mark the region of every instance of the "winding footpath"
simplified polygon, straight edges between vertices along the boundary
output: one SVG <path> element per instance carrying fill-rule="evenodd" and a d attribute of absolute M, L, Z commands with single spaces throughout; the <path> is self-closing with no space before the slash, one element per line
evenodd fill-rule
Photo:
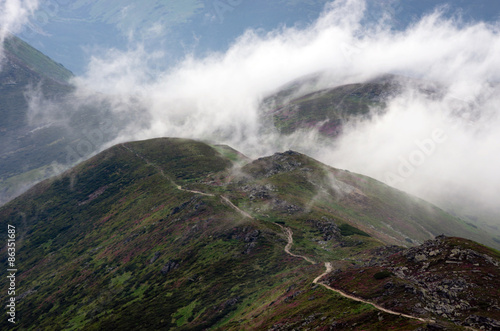
<path fill-rule="evenodd" d="M 325 262 L 326 271 L 313 280 L 313 284 L 318 284 L 349 299 L 371 305 L 376 309 L 390 314 L 404 317 L 421 321 L 422 322 L 432 323 L 435 321 L 421 318 L 401 313 L 387 309 L 376 304 L 365 300 L 361 298 L 350 295 L 338 289 L 336 289 L 324 283 L 320 282 L 321 279 L 333 270 L 332 264 L 329 262 Z M 123 142 L 122 146 L 129 151 L 141 159 L 147 164 L 155 168 L 160 174 L 171 182 L 178 190 L 211 197 L 215 197 L 215 195 L 210 193 L 206 193 L 194 190 L 188 190 L 177 184 L 169 177 L 164 173 L 163 169 L 151 162 L 128 146 Z M 316 264 L 316 262 L 306 256 L 294 254 L 290 251 L 293 245 L 293 230 L 278 223 L 274 223 L 281 228 L 287 238 L 287 243 L 284 250 L 287 254 L 294 257 L 303 259 L 312 264 Z M 243 216 L 250 219 L 255 219 L 255 218 L 235 205 L 226 197 L 221 195 L 221 200 Z"/>
<path fill-rule="evenodd" d="M 221 196 L 222 200 L 228 204 L 229 206 L 238 212 L 243 216 L 247 218 L 254 219 L 256 219 L 255 218 L 232 203 L 227 197 L 223 196 Z"/>
<path fill-rule="evenodd" d="M 179 190 L 186 192 L 188 192 L 201 195 L 206 196 L 214 197 L 216 195 L 209 193 L 205 193 L 200 191 L 184 189 L 184 188 L 173 181 L 170 177 L 165 174 L 162 168 L 150 161 L 128 146 L 127 146 L 125 142 L 120 145 L 132 153 L 137 157 L 143 160 L 146 164 L 155 168 L 161 175 L 162 176 L 168 180 Z"/>
<path fill-rule="evenodd" d="M 305 256 L 295 254 L 290 251 L 291 248 L 293 244 L 293 233 L 291 229 L 280 224 L 276 223 L 283 231 L 287 237 L 287 244 L 284 249 L 284 250 L 287 254 L 297 258 L 301 258 L 312 264 L 316 264 L 316 262 Z"/>
<path fill-rule="evenodd" d="M 325 262 L 325 272 L 320 275 L 313 280 L 313 284 L 318 284 L 349 299 L 371 305 L 373 307 L 376 309 L 390 314 L 412 319 L 418 320 L 422 322 L 432 323 L 436 321 L 434 321 L 390 310 L 383 307 L 372 302 L 370 302 L 361 298 L 350 295 L 338 289 L 336 289 L 324 283 L 320 282 L 321 279 L 328 274 L 333 270 L 333 265 L 329 262 Z M 300 255 L 295 254 L 290 251 L 293 244 L 293 233 L 291 229 L 282 225 L 278 223 L 275 223 L 282 229 L 285 234 L 287 238 L 287 244 L 284 249 L 287 254 L 297 258 L 301 258 L 308 262 L 312 264 L 316 264 L 317 263 L 306 256 Z M 244 216 L 249 218 L 254 219 L 253 217 L 233 204 L 228 198 L 222 197 L 230 206 Z"/>
<path fill-rule="evenodd" d="M 350 295 L 338 289 L 336 289 L 324 283 L 320 282 L 320 278 L 321 279 L 328 274 L 333 270 L 333 265 L 329 262 L 325 262 L 326 271 L 322 274 L 315 278 L 313 281 L 314 284 L 318 284 L 349 299 L 367 304 L 368 304 L 379 310 L 390 314 L 404 317 L 417 320 L 424 322 L 435 322 L 418 317 L 393 311 L 380 306 L 372 302 L 370 302 L 361 298 Z M 304 259 L 305 260 L 312 264 L 317 264 L 306 256 L 298 255 L 291 253 L 290 250 L 293 244 L 293 233 L 291 229 L 278 224 L 285 232 L 287 234 L 288 242 L 284 249 L 286 253 L 292 256 Z"/>
<path fill-rule="evenodd" d="M 435 322 L 432 320 L 428 320 L 418 317 L 406 314 L 401 313 L 387 309 L 372 302 L 370 302 L 361 298 L 350 295 L 338 289 L 336 289 L 324 283 L 320 282 L 320 278 L 321 279 L 333 270 L 333 265 L 329 262 L 325 262 L 326 271 L 322 274 L 315 278 L 313 281 L 314 284 L 318 284 L 349 299 L 371 305 L 376 309 L 390 314 L 404 317 L 421 321 L 422 322 Z M 293 233 L 291 229 L 282 225 L 278 223 L 275 223 L 283 230 L 287 238 L 287 244 L 284 249 L 287 254 L 297 258 L 301 258 L 308 262 L 312 264 L 316 264 L 317 263 L 306 256 L 299 255 L 295 254 L 290 251 L 293 244 Z M 230 206 L 244 216 L 249 218 L 254 219 L 251 215 L 236 206 L 226 197 L 222 197 Z"/>
<path fill-rule="evenodd" d="M 332 271 L 332 266 L 330 262 L 325 263 L 326 270 L 324 273 L 314 279 L 313 283 L 322 285 L 326 288 L 352 300 L 368 304 L 379 310 L 390 314 L 418 320 L 424 322 L 434 322 L 434 321 L 421 318 L 401 313 L 384 308 L 372 302 L 367 301 L 358 297 L 353 296 L 346 293 L 340 290 L 332 288 L 332 287 L 324 283 L 319 282 L 320 279 L 325 276 Z"/>

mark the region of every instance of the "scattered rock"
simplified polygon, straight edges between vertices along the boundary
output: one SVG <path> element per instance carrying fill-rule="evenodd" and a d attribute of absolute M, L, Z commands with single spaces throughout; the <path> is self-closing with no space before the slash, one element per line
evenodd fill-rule
<path fill-rule="evenodd" d="M 169 272 L 178 268 L 179 266 L 179 264 L 177 262 L 173 261 L 169 261 L 162 267 L 161 272 L 164 276 L 165 275 L 169 273 Z"/>
<path fill-rule="evenodd" d="M 255 200 L 257 199 L 262 200 L 266 200 L 270 199 L 274 197 L 273 193 L 274 191 L 275 193 L 276 189 L 273 185 L 269 184 L 265 184 L 267 185 L 245 185 L 241 187 L 242 190 L 248 194 L 248 198 L 251 200 Z"/>
<path fill-rule="evenodd" d="M 161 253 L 162 252 L 159 251 L 155 252 L 154 256 L 150 259 L 149 263 L 151 264 L 155 262 L 161 255 Z"/>
<path fill-rule="evenodd" d="M 416 255 L 414 259 L 415 259 L 416 262 L 420 262 L 425 261 L 427 260 L 427 256 L 423 254 L 418 254 L 420 255 Z"/>
<path fill-rule="evenodd" d="M 338 240 L 340 240 L 341 236 L 341 232 L 338 226 L 331 220 L 325 217 L 321 220 L 313 220 L 307 221 L 314 223 L 314 225 L 320 232 L 322 236 L 323 241 Z"/>
<path fill-rule="evenodd" d="M 239 296 L 232 298 L 226 301 L 223 305 L 223 309 L 228 308 L 234 306 L 239 302 L 240 298 Z"/>
<path fill-rule="evenodd" d="M 299 291 L 294 292 L 293 294 L 285 298 L 284 302 L 288 303 L 289 302 L 293 300 L 299 295 L 303 292 L 299 290 Z"/>
<path fill-rule="evenodd" d="M 273 156 L 266 158 L 266 164 L 264 164 L 264 177 L 270 177 L 280 173 L 289 172 L 301 167 L 303 165 L 299 162 L 298 162 L 291 156 L 300 155 L 299 153 L 292 151 L 288 151 L 283 153 L 275 153 Z M 257 161 L 262 160 L 261 158 Z"/>
<path fill-rule="evenodd" d="M 483 330 L 500 330 L 500 321 L 491 318 L 480 316 L 475 315 L 471 315 L 464 321 L 463 325 Z"/>

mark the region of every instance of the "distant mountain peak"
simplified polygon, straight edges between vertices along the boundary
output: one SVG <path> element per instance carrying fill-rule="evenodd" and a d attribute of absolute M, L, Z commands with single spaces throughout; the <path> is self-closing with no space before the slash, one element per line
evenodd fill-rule
<path fill-rule="evenodd" d="M 24 66 L 37 73 L 42 77 L 55 80 L 60 83 L 67 83 L 69 79 L 73 76 L 72 72 L 67 69 L 61 64 L 57 63 L 16 36 L 11 34 L 4 40 L 4 49 L 6 60 L 15 65 L 19 65 Z"/>

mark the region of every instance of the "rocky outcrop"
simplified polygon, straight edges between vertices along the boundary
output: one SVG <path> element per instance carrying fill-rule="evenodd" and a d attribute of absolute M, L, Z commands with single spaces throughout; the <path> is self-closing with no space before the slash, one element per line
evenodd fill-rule
<path fill-rule="evenodd" d="M 451 321 L 456 324 L 483 330 L 500 330 L 500 255 L 486 247 L 464 239 L 440 236 L 419 246 L 403 250 L 384 248 L 362 267 L 353 268 L 345 271 L 330 274 L 329 282 L 357 295 L 391 309 L 416 316 L 444 321 Z M 387 277 L 375 277 L 383 272 L 387 273 Z"/>
<path fill-rule="evenodd" d="M 302 163 L 296 160 L 292 156 L 298 156 L 302 154 L 292 151 L 288 151 L 283 153 L 276 153 L 270 157 L 259 159 L 255 162 L 266 160 L 262 164 L 262 171 L 265 178 L 270 177 L 277 174 L 285 172 L 290 172 L 302 166 Z"/>
<path fill-rule="evenodd" d="M 309 221 L 314 223 L 315 228 L 319 230 L 322 236 L 322 241 L 339 240 L 341 237 L 341 232 L 339 227 L 335 224 L 333 220 L 332 220 L 325 217 L 320 220 L 310 220 L 312 221 Z"/>
<path fill-rule="evenodd" d="M 499 302 L 500 298 L 494 295 L 488 298 L 483 296 L 484 284 L 494 285 L 485 281 L 492 281 L 494 277 L 500 276 L 499 261 L 491 256 L 477 250 L 467 247 L 467 243 L 454 242 L 454 238 L 447 238 L 442 235 L 433 240 L 426 241 L 423 245 L 405 250 L 402 255 L 407 259 L 408 263 L 404 266 L 391 267 L 391 271 L 400 279 L 410 282 L 409 292 L 419 298 L 420 303 L 415 307 L 415 311 L 424 311 L 451 320 L 457 324 L 488 330 L 496 330 L 500 324 L 498 320 L 489 317 L 476 315 L 471 313 L 482 309 L 487 306 L 486 315 L 493 314 L 500 317 Z M 494 276 L 490 271 L 496 271 Z"/>
<path fill-rule="evenodd" d="M 246 234 L 244 238 L 245 244 L 246 242 L 244 249 L 243 254 L 250 254 L 252 251 L 257 245 L 257 241 L 260 235 L 260 231 L 259 230 L 255 230 Z"/>
<path fill-rule="evenodd" d="M 265 200 L 270 199 L 274 197 L 273 192 L 277 191 L 276 190 L 276 189 L 273 185 L 269 184 L 263 185 L 257 185 L 253 184 L 255 185 L 245 185 L 241 186 L 241 189 L 248 194 L 248 198 L 251 200 Z"/>
<path fill-rule="evenodd" d="M 157 251 L 150 260 L 149 263 L 151 264 L 155 262 L 161 255 L 161 252 L 159 251 Z"/>
<path fill-rule="evenodd" d="M 468 317 L 463 323 L 464 326 L 468 326 L 479 329 L 484 330 L 500 330 L 500 321 L 492 319 L 487 317 L 479 316 L 473 314 Z"/>
<path fill-rule="evenodd" d="M 178 268 L 179 266 L 179 264 L 177 262 L 173 261 L 169 261 L 162 267 L 161 272 L 164 276 L 165 275 L 174 270 Z"/>

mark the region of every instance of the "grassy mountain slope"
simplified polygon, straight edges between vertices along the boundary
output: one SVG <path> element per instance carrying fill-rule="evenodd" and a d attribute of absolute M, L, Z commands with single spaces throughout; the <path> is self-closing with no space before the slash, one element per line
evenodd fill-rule
<path fill-rule="evenodd" d="M 230 185 L 232 199 L 239 202 L 246 210 L 251 210 L 261 218 L 278 219 L 284 215 L 293 215 L 301 224 L 305 222 L 312 223 L 311 219 L 323 219 L 323 217 L 332 217 L 333 222 L 340 225 L 339 230 L 349 234 L 351 227 L 357 228 L 353 233 L 369 235 L 385 243 L 404 245 L 413 245 L 442 234 L 460 236 L 474 239 L 494 247 L 499 247 L 497 243 L 485 232 L 449 215 L 440 209 L 422 200 L 390 187 L 369 177 L 328 167 L 304 155 L 290 151 L 257 160 L 243 167 L 241 174 L 235 176 Z M 316 231 L 324 225 L 312 225 Z"/>
<path fill-rule="evenodd" d="M 283 134 L 289 134 L 299 130 L 315 128 L 323 135 L 329 137 L 336 137 L 342 133 L 343 126 L 347 123 L 363 117 L 371 116 L 374 111 L 383 112 L 388 99 L 400 93 L 407 87 L 411 87 L 431 97 L 440 95 L 443 91 L 443 87 L 431 82 L 408 77 L 389 74 L 361 82 L 331 87 L 326 87 L 319 73 L 292 81 L 264 99 L 261 105 L 261 116 L 268 122 L 273 123 L 275 128 Z"/>
<path fill-rule="evenodd" d="M 293 152 L 278 154 L 239 166 L 244 157 L 231 149 L 189 140 L 164 138 L 118 145 L 101 153 L 58 177 L 42 182 L 0 209 L 0 227 L 5 228 L 10 224 L 16 226 L 17 309 L 18 329 L 170 329 L 286 329 L 335 325 L 346 328 L 391 327 L 398 330 L 415 329 L 427 323 L 378 311 L 369 305 L 344 298 L 311 281 L 324 271 L 323 262 L 332 261 L 344 268 L 362 263 L 374 256 L 373 250 L 395 240 L 365 222 L 371 216 L 377 225 L 377 214 L 363 204 L 351 212 L 348 208 L 355 208 L 359 195 L 375 194 L 377 184 L 359 176 L 329 168 L 303 155 Z M 412 217 L 427 221 L 423 206 L 408 199 L 406 209 Z M 387 215 L 399 217 L 399 211 L 392 212 L 385 196 L 381 195 Z M 6 246 L 0 253 L 2 263 L 7 263 Z M 284 252 L 287 241 L 296 257 Z M 441 222 L 451 217 L 438 214 L 434 219 Z M 356 187 L 348 181 L 367 180 Z M 1 291 L 0 300 L 7 301 L 6 292 Z M 0 287 L 5 288 L 7 279 L 1 278 Z M 0 322 L 3 328 L 10 324 L 4 319 Z M 291 231 L 292 244 L 284 231 Z M 316 263 L 312 264 L 299 255 L 303 255 Z M 334 187 L 329 181 L 335 175 Z M 6 241 L 6 231 L 0 239 Z"/>

